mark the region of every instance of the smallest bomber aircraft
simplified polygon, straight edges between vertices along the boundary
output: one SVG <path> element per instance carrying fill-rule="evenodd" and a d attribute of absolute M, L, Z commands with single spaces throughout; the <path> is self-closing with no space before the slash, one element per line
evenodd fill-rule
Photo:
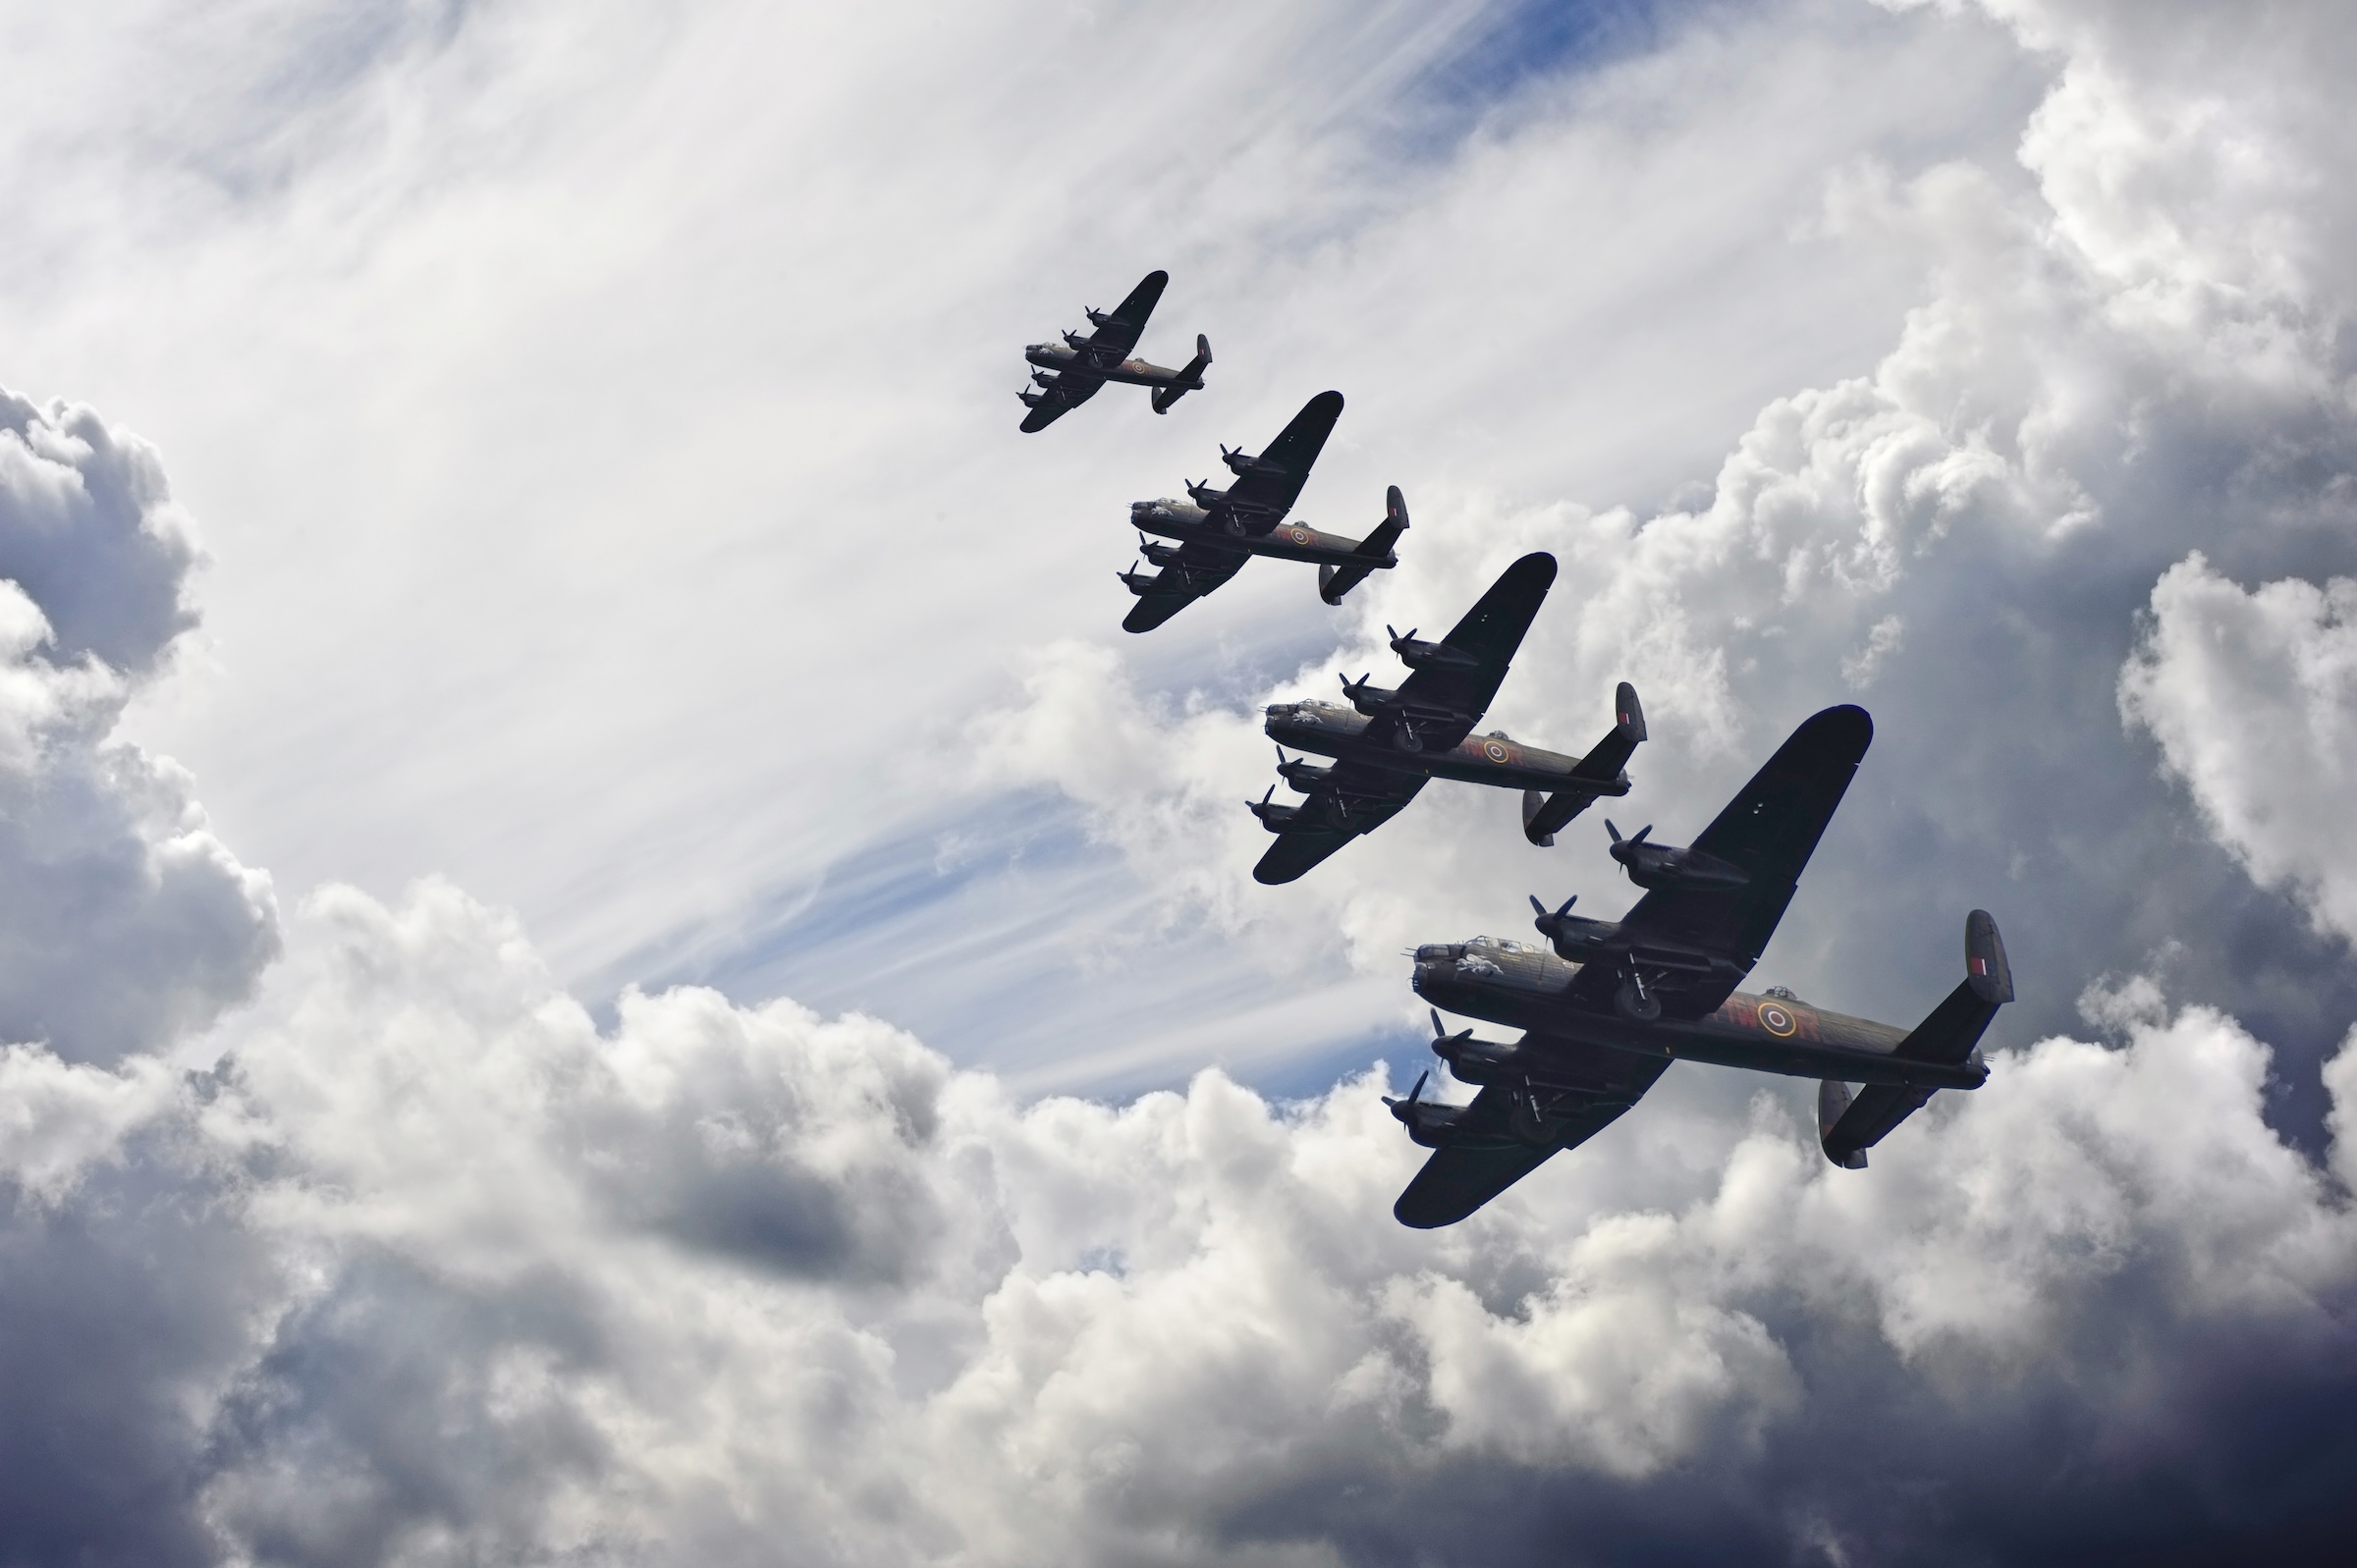
<path fill-rule="evenodd" d="M 1039 432 L 1070 409 L 1089 400 L 1108 381 L 1150 388 L 1153 411 L 1163 414 L 1188 391 L 1203 389 L 1202 372 L 1213 360 L 1207 338 L 1198 334 L 1195 357 L 1176 371 L 1129 357 L 1167 284 L 1167 272 L 1151 271 L 1111 313 L 1083 310 L 1094 330 L 1085 338 L 1074 332 L 1063 332 L 1060 341 L 1028 345 L 1024 353 L 1036 385 L 1017 394 L 1029 410 L 1018 428 L 1025 433 Z"/>

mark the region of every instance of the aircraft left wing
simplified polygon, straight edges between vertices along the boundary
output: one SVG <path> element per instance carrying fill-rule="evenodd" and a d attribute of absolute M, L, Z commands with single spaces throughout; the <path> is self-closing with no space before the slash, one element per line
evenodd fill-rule
<path fill-rule="evenodd" d="M 1266 534 L 1284 517 L 1297 498 L 1344 405 L 1342 393 L 1329 390 L 1310 399 L 1274 442 L 1240 470 L 1234 482 L 1209 509 L 1215 517 L 1248 535 Z"/>
<path fill-rule="evenodd" d="M 1620 922 L 1620 932 L 1638 949 L 1649 942 L 1709 953 L 1733 967 L 1665 991 L 1665 1007 L 1675 1017 L 1699 1017 L 1717 1009 L 1757 960 L 1792 897 L 1800 874 L 1833 817 L 1872 739 L 1872 719 L 1859 707 L 1841 704 L 1805 720 L 1690 846 L 1693 850 L 1732 865 L 1747 877 L 1735 890 L 1657 889 L 1646 893 Z M 1589 965 L 1574 982 L 1571 995 L 1607 1007 L 1618 983 L 1609 964 Z"/>
<path fill-rule="evenodd" d="M 1427 781 L 1426 775 L 1372 768 L 1362 763 L 1344 762 L 1336 765 L 1278 831 L 1278 836 L 1253 870 L 1256 881 L 1272 886 L 1296 880 L 1355 838 L 1383 825 L 1413 799 Z"/>
<path fill-rule="evenodd" d="M 1640 1099 L 1668 1067 L 1668 1059 L 1528 1033 L 1521 1046 L 1540 1047 L 1590 1082 L 1578 1087 L 1486 1085 L 1453 1127 L 1452 1140 L 1439 1146 L 1395 1203 L 1395 1216 L 1403 1225 L 1430 1229 L 1462 1220 L 1560 1151 L 1574 1148 L 1595 1136 Z"/>
<path fill-rule="evenodd" d="M 1144 632 L 1156 628 L 1197 599 L 1211 593 L 1233 577 L 1250 556 L 1245 552 L 1191 540 L 1179 547 L 1178 559 L 1149 578 L 1134 570 L 1118 574 L 1139 597 L 1122 624 L 1127 632 Z"/>
<path fill-rule="evenodd" d="M 1096 368 L 1110 368 L 1119 365 L 1131 354 L 1168 283 L 1168 273 L 1158 269 L 1147 274 L 1115 310 L 1101 320 L 1087 342 L 1083 356 Z"/>
<path fill-rule="evenodd" d="M 1538 551 L 1513 562 L 1439 644 L 1442 655 L 1411 671 L 1380 717 L 1370 726 L 1366 737 L 1377 744 L 1397 739 L 1403 726 L 1412 728 L 1416 750 L 1444 750 L 1459 743 L 1486 712 L 1558 572 L 1554 556 Z"/>

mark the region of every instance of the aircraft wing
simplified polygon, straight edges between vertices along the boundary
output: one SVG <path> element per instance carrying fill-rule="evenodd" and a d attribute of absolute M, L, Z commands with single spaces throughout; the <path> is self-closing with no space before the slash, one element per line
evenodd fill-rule
<path fill-rule="evenodd" d="M 1234 576 L 1249 557 L 1247 552 L 1191 541 L 1181 545 L 1178 560 L 1149 579 L 1123 624 L 1129 632 L 1143 632 L 1155 629 L 1196 599 L 1211 593 Z"/>
<path fill-rule="evenodd" d="M 1039 389 L 1038 402 L 1028 410 L 1018 429 L 1025 433 L 1034 433 L 1045 428 L 1065 413 L 1089 400 L 1105 384 L 1102 378 L 1068 368 L 1057 372 Z"/>
<path fill-rule="evenodd" d="M 1374 830 L 1401 810 L 1428 782 L 1427 776 L 1373 768 L 1362 763 L 1344 762 L 1335 766 L 1331 778 L 1317 785 L 1299 807 L 1299 815 L 1283 829 L 1253 870 L 1257 882 L 1273 885 L 1294 881 L 1355 838 Z"/>
<path fill-rule="evenodd" d="M 1460 717 L 1456 724 L 1436 724 L 1427 718 L 1416 722 L 1424 749 L 1444 749 L 1456 745 L 1487 711 L 1558 571 L 1554 556 L 1540 551 L 1521 558 L 1509 566 L 1441 642 L 1443 647 L 1467 656 L 1471 663 L 1455 666 L 1429 664 L 1410 673 L 1398 689 L 1397 709 L 1412 713 L 1450 713 Z M 1399 721 L 1389 713 L 1369 728 L 1368 739 L 1379 743 L 1388 739 Z"/>
<path fill-rule="evenodd" d="M 1749 880 L 1733 892 L 1660 889 L 1647 892 L 1620 922 L 1621 933 L 1641 946 L 1647 940 L 1697 948 L 1734 963 L 1739 975 L 1666 989 L 1665 1007 L 1674 1017 L 1699 1017 L 1716 1009 L 1757 960 L 1790 901 L 1799 876 L 1835 813 L 1872 739 L 1872 720 L 1862 708 L 1842 704 L 1806 719 L 1690 846 L 1741 869 Z M 1572 994 L 1608 1007 L 1617 980 L 1600 963 L 1575 980 Z"/>
<path fill-rule="evenodd" d="M 1130 356 L 1168 282 L 1168 273 L 1158 269 L 1146 275 L 1088 340 L 1086 358 L 1099 369 L 1115 367 Z"/>
<path fill-rule="evenodd" d="M 1344 400 L 1341 393 L 1329 390 L 1310 399 L 1272 444 L 1261 453 L 1252 467 L 1238 476 L 1213 511 L 1230 511 L 1244 519 L 1246 533 L 1267 533 L 1288 513 L 1298 496 L 1343 408 Z"/>
<path fill-rule="evenodd" d="M 1544 1045 L 1566 1064 L 1592 1069 L 1592 1086 L 1555 1091 L 1542 1086 L 1535 1092 L 1546 1104 L 1543 1117 L 1544 1135 L 1536 1141 L 1515 1135 L 1515 1091 L 1494 1084 L 1483 1088 L 1456 1126 L 1466 1139 L 1437 1148 L 1395 1204 L 1395 1217 L 1412 1228 L 1433 1228 L 1460 1221 L 1560 1151 L 1574 1148 L 1596 1135 L 1639 1100 L 1668 1067 L 1668 1058 L 1644 1056 L 1555 1037 L 1527 1034 L 1523 1045 Z"/>

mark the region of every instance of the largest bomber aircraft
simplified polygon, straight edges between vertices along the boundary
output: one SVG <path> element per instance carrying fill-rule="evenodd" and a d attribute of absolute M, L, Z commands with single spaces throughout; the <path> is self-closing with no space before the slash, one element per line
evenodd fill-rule
<path fill-rule="evenodd" d="M 1470 1105 L 1447 1106 L 1420 1099 L 1424 1079 L 1391 1107 L 1415 1141 L 1435 1151 L 1394 1206 L 1400 1222 L 1424 1229 L 1462 1219 L 1549 1158 L 1594 1136 L 1639 1100 L 1674 1058 L 1820 1079 L 1820 1143 L 1833 1163 L 1862 1169 L 1867 1150 L 1942 1088 L 1977 1089 L 1989 1074 L 1977 1044 L 1999 1007 L 2014 997 L 2008 962 L 1995 921 L 1978 909 L 1965 920 L 1966 978 L 1912 1031 L 1819 1009 L 1777 988 L 1757 997 L 1735 991 L 1771 937 L 1873 736 L 1867 713 L 1840 705 L 1807 719 L 1689 847 L 1650 842 L 1650 827 L 1624 839 L 1614 827 L 1611 854 L 1647 892 L 1617 923 L 1587 919 L 1532 901 L 1553 952 L 1488 937 L 1416 948 L 1413 989 L 1437 1007 L 1525 1029 L 1520 1041 L 1501 1044 L 1444 1032 L 1436 1009 L 1434 1050 L 1460 1079 L 1483 1087 Z"/>

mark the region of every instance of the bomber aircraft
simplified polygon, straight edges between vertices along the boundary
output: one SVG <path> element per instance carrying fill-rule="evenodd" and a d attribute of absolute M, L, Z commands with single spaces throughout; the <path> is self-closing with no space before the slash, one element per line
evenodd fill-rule
<path fill-rule="evenodd" d="M 1646 892 L 1619 922 L 1585 919 L 1531 899 L 1553 951 L 1491 938 L 1416 948 L 1413 989 L 1434 1006 L 1435 1050 L 1459 1079 L 1482 1086 L 1472 1103 L 1455 1107 L 1422 1100 L 1423 1076 L 1404 1099 L 1388 1102 L 1414 1141 L 1435 1151 L 1394 1206 L 1401 1223 L 1424 1229 L 1457 1222 L 1548 1159 L 1594 1136 L 1637 1101 L 1675 1058 L 1818 1079 L 1821 1147 L 1836 1166 L 1865 1168 L 1866 1151 L 1941 1088 L 1975 1090 L 1989 1075 L 1977 1044 L 2000 1006 L 2014 998 L 2008 962 L 1995 921 L 1979 909 L 1966 917 L 1964 980 L 1911 1031 L 1819 1009 L 1778 987 L 1756 996 L 1734 991 L 1769 940 L 1872 737 L 1872 722 L 1861 708 L 1839 705 L 1807 719 L 1689 847 L 1652 844 L 1647 832 L 1615 840 L 1611 851 Z M 1500 1044 L 1443 1030 L 1439 1007 L 1526 1030 L 1518 1042 Z"/>
<path fill-rule="evenodd" d="M 1227 583 L 1254 554 L 1319 564 L 1319 596 L 1332 606 L 1372 571 L 1397 566 L 1392 546 L 1410 523 L 1399 488 L 1388 488 L 1386 517 L 1362 542 L 1285 521 L 1344 405 L 1342 394 L 1330 390 L 1310 399 L 1274 442 L 1255 458 L 1221 447 L 1223 460 L 1236 478 L 1225 492 L 1197 482 L 1186 485 L 1188 502 L 1169 498 L 1132 504 L 1131 522 L 1140 532 L 1140 554 L 1160 570 L 1150 577 L 1133 568 L 1117 575 L 1140 599 L 1123 622 L 1125 630 L 1141 633 L 1161 625 L 1188 604 Z M 1176 547 L 1145 540 L 1145 532 L 1179 541 Z"/>
<path fill-rule="evenodd" d="M 1213 359 L 1206 336 L 1198 335 L 1195 357 L 1177 371 L 1129 357 L 1167 284 L 1168 274 L 1160 269 L 1149 273 L 1112 313 L 1101 313 L 1089 307 L 1083 311 L 1095 330 L 1085 339 L 1074 333 L 1063 333 L 1061 342 L 1028 345 L 1024 352 L 1037 387 L 1017 394 L 1029 410 L 1019 426 L 1023 432 L 1037 432 L 1095 395 L 1106 381 L 1150 387 L 1153 411 L 1163 413 L 1188 391 L 1203 389 L 1202 372 Z"/>
<path fill-rule="evenodd" d="M 1313 699 L 1266 708 L 1264 730 L 1279 745 L 1279 771 L 1286 784 L 1309 797 L 1297 806 L 1272 803 L 1273 790 L 1249 807 L 1277 838 L 1255 868 L 1255 879 L 1267 885 L 1293 881 L 1349 841 L 1390 820 L 1434 777 L 1523 789 L 1525 836 L 1541 846 L 1597 797 L 1625 795 L 1631 786 L 1623 767 L 1647 731 L 1636 692 L 1624 681 L 1616 690 L 1616 725 L 1585 757 L 1577 759 L 1518 743 L 1501 730 L 1473 736 L 1558 570 L 1553 556 L 1536 552 L 1513 563 L 1441 642 L 1426 642 L 1389 627 L 1392 647 L 1411 673 L 1398 689 L 1342 679 L 1348 706 Z M 1328 768 L 1285 756 L 1287 745 L 1338 759 Z"/>

